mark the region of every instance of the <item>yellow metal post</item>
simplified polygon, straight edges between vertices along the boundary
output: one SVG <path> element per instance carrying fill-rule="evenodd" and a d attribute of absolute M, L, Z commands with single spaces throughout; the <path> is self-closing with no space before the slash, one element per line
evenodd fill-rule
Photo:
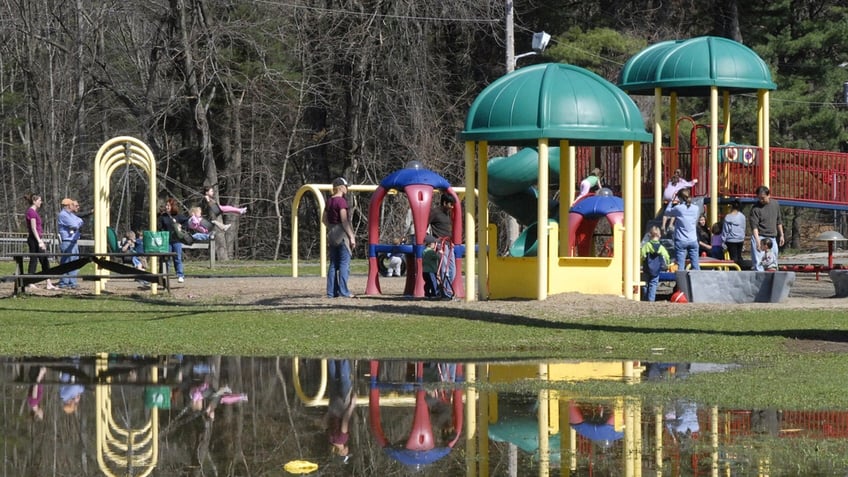
<path fill-rule="evenodd" d="M 549 395 L 550 391 L 545 387 L 539 391 L 538 420 L 538 434 L 539 444 L 538 448 L 539 458 L 539 477 L 548 477 L 550 470 L 549 424 Z M 548 369 L 547 364 L 540 364 L 538 370 L 538 380 L 547 386 L 548 376 Z"/>
<path fill-rule="evenodd" d="M 762 135 L 763 139 L 761 144 L 762 152 L 763 185 L 769 187 L 770 181 L 770 115 L 769 90 L 761 90 L 761 108 L 763 112 L 762 127 Z"/>
<path fill-rule="evenodd" d="M 477 388 L 475 387 L 476 375 L 476 364 L 472 363 L 466 363 L 465 368 L 465 377 L 468 386 L 466 391 L 465 414 L 466 464 L 466 473 L 467 477 L 477 477 L 478 436 L 477 425 Z M 488 435 L 479 435 L 480 446 L 488 446 Z"/>
<path fill-rule="evenodd" d="M 537 211 L 537 259 L 538 263 L 537 290 L 537 300 L 543 300 L 547 299 L 548 279 L 548 219 L 549 181 L 549 156 L 548 143 L 547 139 L 539 139 L 538 144 L 538 165 L 539 169 L 538 178 L 538 185 L 539 193 Z"/>
<path fill-rule="evenodd" d="M 635 228 L 634 215 L 634 210 L 636 205 L 633 200 L 634 178 L 633 169 L 633 142 L 625 142 L 622 149 L 622 170 L 624 171 L 622 184 L 624 204 L 624 245 L 623 250 L 613 252 L 622 254 L 623 264 L 623 294 L 626 299 L 634 299 L 634 289 L 633 270 L 634 262 L 632 256 L 633 252 L 633 241 Z"/>
<path fill-rule="evenodd" d="M 663 189 L 662 180 L 662 88 L 655 88 L 654 107 L 654 141 L 653 145 L 654 161 L 654 211 L 659 211 L 662 206 L 662 193 Z M 670 131 L 672 136 L 675 136 L 674 131 L 674 116 L 670 117 L 672 123 Z M 672 137 L 673 145 L 676 138 Z"/>
<path fill-rule="evenodd" d="M 485 300 L 489 297 L 488 281 L 489 277 L 489 262 L 487 256 L 488 247 L 497 247 L 497 243 L 493 244 L 489 243 L 487 230 L 489 226 L 488 203 L 488 143 L 484 141 L 478 144 L 477 151 L 478 183 L 477 220 L 478 247 L 477 251 L 478 295 L 480 299 Z M 468 143 L 466 154 L 470 152 L 472 164 L 474 159 L 473 143 Z M 468 249 L 466 253 L 474 253 L 474 248 Z M 469 274 L 474 274 L 473 270 L 469 269 Z M 473 170 L 469 176 L 473 176 Z"/>
<path fill-rule="evenodd" d="M 710 187 L 709 185 L 710 203 L 710 208 L 709 225 L 718 221 L 718 91 L 717 87 L 713 86 L 710 89 L 710 121 L 711 125 L 710 132 L 709 169 Z"/>
<path fill-rule="evenodd" d="M 633 158 L 633 189 L 632 193 L 633 209 L 633 225 L 634 229 L 632 239 L 632 243 L 628 246 L 632 247 L 630 256 L 632 261 L 632 278 L 634 286 L 634 300 L 640 300 L 640 287 L 637 285 L 641 282 L 639 247 L 641 240 L 642 232 L 641 228 L 642 224 L 641 175 L 641 144 L 637 142 L 632 142 Z"/>

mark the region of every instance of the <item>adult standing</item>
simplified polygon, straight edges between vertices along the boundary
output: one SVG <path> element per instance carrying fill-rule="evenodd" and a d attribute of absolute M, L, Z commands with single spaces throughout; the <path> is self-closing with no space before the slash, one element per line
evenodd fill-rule
<path fill-rule="evenodd" d="M 348 287 L 352 250 L 355 246 L 355 238 L 352 226 L 349 207 L 345 196 L 348 189 L 348 181 L 342 177 L 338 177 L 332 183 L 332 194 L 325 208 L 322 221 L 328 227 L 329 257 L 329 263 L 326 294 L 330 298 L 341 297 L 354 298 Z"/>
<path fill-rule="evenodd" d="M 666 210 L 666 215 L 676 220 L 673 239 L 677 264 L 680 270 L 685 270 L 687 255 L 692 269 L 699 270 L 699 247 L 696 226 L 701 213 L 700 207 L 692 204 L 691 189 L 685 188 L 677 193 L 676 200 L 669 203 Z"/>
<path fill-rule="evenodd" d="M 25 214 L 25 218 L 28 232 L 27 241 L 29 253 L 47 253 L 46 245 L 43 240 L 43 228 L 42 219 L 38 211 L 42 205 L 43 199 L 39 194 L 27 193 L 24 197 L 29 206 Z M 50 267 L 47 255 L 38 257 L 30 257 L 28 269 L 28 274 L 32 275 L 36 273 L 38 263 L 40 262 L 42 271 L 43 272 L 47 271 Z M 46 281 L 46 288 L 50 290 L 56 289 L 49 278 Z M 37 288 L 33 283 L 29 288 Z"/>
<path fill-rule="evenodd" d="M 159 217 L 158 228 L 160 230 L 169 232 L 169 251 L 175 254 L 173 259 L 175 272 L 179 283 L 183 283 L 185 279 L 182 257 L 182 244 L 177 236 L 176 232 L 177 226 L 187 231 L 188 217 L 179 213 L 179 206 L 177 202 L 174 198 L 168 198 L 163 206 Z"/>
<path fill-rule="evenodd" d="M 692 179 L 690 182 L 682 178 L 682 170 L 678 168 L 673 173 L 663 192 L 663 198 L 664 204 L 667 204 L 675 202 L 679 191 L 685 188 L 692 188 L 698 183 L 698 179 Z M 673 221 L 664 213 L 662 224 L 662 230 L 665 231 L 669 225 L 673 224 Z"/>
<path fill-rule="evenodd" d="M 60 261 L 61 265 L 77 260 L 79 252 L 78 242 L 80 235 L 80 230 L 83 224 L 83 219 L 78 216 L 79 208 L 79 203 L 71 198 L 64 198 L 60 204 L 64 207 L 59 213 L 57 219 L 57 229 L 60 241 L 60 250 L 62 254 Z M 59 280 L 58 287 L 65 289 L 74 289 L 78 287 L 76 276 L 79 270 L 72 270 Z"/>
<path fill-rule="evenodd" d="M 722 230 L 722 238 L 731 260 L 742 268 L 742 251 L 746 233 L 746 219 L 745 215 L 741 213 L 741 206 L 739 200 L 735 200 L 730 203 L 730 212 L 723 217 Z"/>
<path fill-rule="evenodd" d="M 328 360 L 327 366 L 329 375 L 327 380 L 328 396 L 328 405 L 327 412 L 324 418 L 324 422 L 332 452 L 346 462 L 350 454 L 350 432 L 351 422 L 356 406 L 356 394 L 353 384 L 352 364 L 350 360 Z"/>
<path fill-rule="evenodd" d="M 432 208 L 429 217 L 430 234 L 437 238 L 437 249 L 441 254 L 438 276 L 442 283 L 443 298 L 452 299 L 454 294 L 453 289 L 453 284 L 456 273 L 456 267 L 453 238 L 453 216 L 455 200 L 453 196 L 444 191 L 441 196 L 439 207 Z"/>
<path fill-rule="evenodd" d="M 758 249 L 762 238 L 772 238 L 772 254 L 777 265 L 779 247 L 784 245 L 784 230 L 781 211 L 777 200 L 771 199 L 769 187 L 759 186 L 755 192 L 758 198 L 758 202 L 754 204 L 751 210 L 749 219 L 751 228 L 751 244 L 752 270 L 763 271 L 762 260 L 763 252 Z"/>

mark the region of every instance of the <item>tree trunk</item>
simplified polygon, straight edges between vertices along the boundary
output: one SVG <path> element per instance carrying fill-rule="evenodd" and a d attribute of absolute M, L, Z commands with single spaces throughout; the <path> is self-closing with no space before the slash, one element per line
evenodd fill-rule
<path fill-rule="evenodd" d="M 792 207 L 793 215 L 791 229 L 791 234 L 789 243 L 789 247 L 793 249 L 799 249 L 801 241 L 801 227 L 802 223 L 801 212 L 801 208 L 797 207 Z"/>

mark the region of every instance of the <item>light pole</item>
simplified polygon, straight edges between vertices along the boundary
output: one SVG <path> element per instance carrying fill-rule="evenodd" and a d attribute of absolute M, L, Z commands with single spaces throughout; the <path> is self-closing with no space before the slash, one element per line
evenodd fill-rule
<path fill-rule="evenodd" d="M 506 73 L 508 74 L 516 69 L 517 60 L 521 58 L 541 53 L 547 46 L 551 38 L 550 34 L 543 31 L 534 33 L 532 39 L 531 47 L 532 51 L 516 55 L 514 51 L 514 33 L 513 10 L 513 4 L 512 0 L 506 0 L 505 11 L 505 21 Z M 512 244 L 518 237 L 520 232 L 519 225 L 514 217 L 509 216 L 504 222 L 507 243 Z M 507 149 L 507 156 L 511 156 L 517 152 L 517 148 L 510 145 Z M 510 469 L 513 469 L 513 459 L 510 457 Z M 509 475 L 515 475 L 512 471 Z"/>

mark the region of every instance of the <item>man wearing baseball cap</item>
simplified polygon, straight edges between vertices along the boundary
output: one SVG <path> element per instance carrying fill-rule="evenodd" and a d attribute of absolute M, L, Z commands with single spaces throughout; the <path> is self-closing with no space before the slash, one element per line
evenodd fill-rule
<path fill-rule="evenodd" d="M 323 214 L 322 221 L 328 228 L 329 260 L 327 279 L 327 294 L 329 298 L 341 297 L 354 298 L 348 287 L 348 282 L 352 252 L 355 246 L 355 238 L 351 223 L 350 210 L 345 197 L 349 183 L 344 177 L 338 177 L 332 181 L 332 194 L 328 201 Z"/>
<path fill-rule="evenodd" d="M 70 198 L 64 198 L 61 202 L 63 208 L 58 215 L 57 222 L 57 226 L 60 242 L 60 250 L 63 255 L 60 258 L 60 265 L 73 261 L 78 259 L 79 250 L 78 243 L 83 220 L 75 214 L 79 209 L 79 204 L 74 200 Z M 58 283 L 58 288 L 73 289 L 78 287 L 76 276 L 79 270 L 73 270 L 65 275 Z"/>

